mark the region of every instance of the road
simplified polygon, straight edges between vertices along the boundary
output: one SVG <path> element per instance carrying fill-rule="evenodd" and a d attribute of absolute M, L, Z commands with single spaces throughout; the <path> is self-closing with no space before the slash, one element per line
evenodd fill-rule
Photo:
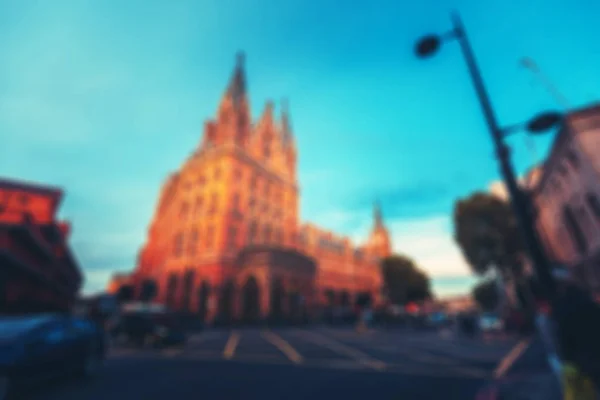
<path fill-rule="evenodd" d="M 455 337 L 434 332 L 392 331 L 373 330 L 362 334 L 349 329 L 333 328 L 294 329 L 255 329 L 206 331 L 192 336 L 183 348 L 163 350 L 139 350 L 123 348 L 112 349 L 102 372 L 92 380 L 84 382 L 66 382 L 33 394 L 34 399 L 88 400 L 119 399 L 244 399 L 363 399 L 375 396 L 379 399 L 473 399 L 478 389 L 490 378 L 499 362 L 515 345 L 516 340 L 500 340 L 488 341 Z"/>

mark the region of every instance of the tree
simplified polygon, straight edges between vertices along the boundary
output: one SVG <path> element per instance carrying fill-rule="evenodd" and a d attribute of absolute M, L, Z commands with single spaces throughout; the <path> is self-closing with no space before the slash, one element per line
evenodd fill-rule
<path fill-rule="evenodd" d="M 156 296 L 158 292 L 158 288 L 156 282 L 152 279 L 145 279 L 142 283 L 140 293 L 140 300 L 144 302 L 151 302 Z"/>
<path fill-rule="evenodd" d="M 127 284 L 125 284 L 120 286 L 117 292 L 116 297 L 117 297 L 117 301 L 121 303 L 126 302 L 132 301 L 134 297 L 134 289 L 133 285 Z"/>
<path fill-rule="evenodd" d="M 459 200 L 455 205 L 454 212 L 454 237 L 468 263 L 476 274 L 483 275 L 488 272 L 491 268 L 495 267 L 504 275 L 512 273 L 521 274 L 521 259 L 524 249 L 522 237 L 514 214 L 509 204 L 496 196 L 484 193 L 476 193 L 467 198 Z"/>
<path fill-rule="evenodd" d="M 484 311 L 492 311 L 496 309 L 500 300 L 498 290 L 496 284 L 493 280 L 484 280 L 474 286 L 472 292 L 473 297 L 475 300 Z"/>
<path fill-rule="evenodd" d="M 395 255 L 382 260 L 381 267 L 384 282 L 388 292 L 389 299 L 395 304 L 405 304 L 409 302 L 425 300 L 431 297 L 430 282 L 428 276 L 416 266 L 413 260 L 405 256 L 399 255 Z"/>

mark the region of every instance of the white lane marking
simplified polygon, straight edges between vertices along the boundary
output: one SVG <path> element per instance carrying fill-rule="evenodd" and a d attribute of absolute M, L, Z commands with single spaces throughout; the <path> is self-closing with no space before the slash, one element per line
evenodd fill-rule
<path fill-rule="evenodd" d="M 338 354 L 351 358 L 368 367 L 377 370 L 384 370 L 386 367 L 386 363 L 376 359 L 363 352 L 348 346 L 337 341 L 320 334 L 302 330 L 301 334 L 304 339 L 326 348 Z"/>
<path fill-rule="evenodd" d="M 235 351 L 240 340 L 240 335 L 237 331 L 233 331 L 230 335 L 223 352 L 223 357 L 226 359 L 231 359 L 235 355 Z"/>
<path fill-rule="evenodd" d="M 497 367 L 494 372 L 494 377 L 497 379 L 503 376 L 510 368 L 514 363 L 525 351 L 529 346 L 531 342 L 531 338 L 521 340 L 506 356 L 505 356 Z"/>
<path fill-rule="evenodd" d="M 278 335 L 270 331 L 266 331 L 261 333 L 262 337 L 277 348 L 289 359 L 296 364 L 303 362 L 303 357 L 286 341 Z"/>

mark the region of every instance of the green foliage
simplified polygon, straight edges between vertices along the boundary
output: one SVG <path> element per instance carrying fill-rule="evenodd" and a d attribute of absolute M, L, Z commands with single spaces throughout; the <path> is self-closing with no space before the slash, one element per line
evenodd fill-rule
<path fill-rule="evenodd" d="M 483 193 L 476 193 L 467 198 L 457 201 L 454 210 L 454 236 L 473 272 L 479 275 L 483 275 L 495 266 L 503 273 L 510 270 L 516 272 L 520 271 L 520 258 L 524 249 L 522 238 L 516 219 L 509 203 L 489 194 Z"/>
<path fill-rule="evenodd" d="M 484 311 L 494 311 L 496 308 L 500 300 L 498 290 L 496 283 L 492 280 L 484 280 L 475 285 L 472 292 L 473 297 L 475 300 Z"/>
<path fill-rule="evenodd" d="M 413 260 L 405 256 L 399 255 L 384 258 L 381 263 L 381 268 L 384 281 L 390 301 L 395 304 L 404 304 L 414 301 L 420 301 L 431 297 L 430 282 L 429 277 L 421 270 L 416 265 Z"/>

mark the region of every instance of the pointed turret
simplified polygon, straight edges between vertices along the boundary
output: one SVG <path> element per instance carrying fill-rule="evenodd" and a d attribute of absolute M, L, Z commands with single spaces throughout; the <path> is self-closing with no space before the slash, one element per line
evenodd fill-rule
<path fill-rule="evenodd" d="M 269 100 L 265 103 L 265 107 L 259 121 L 259 124 L 265 127 L 273 127 L 274 125 L 274 102 L 270 100 Z"/>
<path fill-rule="evenodd" d="M 381 211 L 381 207 L 379 201 L 375 201 L 374 206 L 374 222 L 375 230 L 384 229 L 383 220 Z"/>
<path fill-rule="evenodd" d="M 291 124 L 289 114 L 288 100 L 284 98 L 281 102 L 282 111 L 281 114 L 281 132 L 284 145 L 291 145 L 293 141 L 293 137 Z"/>
<path fill-rule="evenodd" d="M 218 129 L 214 139 L 216 143 L 234 142 L 242 146 L 247 143 L 250 126 L 250 114 L 247 96 L 247 91 L 244 61 L 245 63 L 245 55 L 241 52 L 237 54 L 235 67 L 219 108 L 217 118 Z"/>
<path fill-rule="evenodd" d="M 239 108 L 242 104 L 246 98 L 246 82 L 244 66 L 245 60 L 245 56 L 243 52 L 239 52 L 236 56 L 236 65 L 232 76 L 227 89 L 226 93 L 226 97 L 230 97 L 235 108 Z"/>
<path fill-rule="evenodd" d="M 374 226 L 369 239 L 369 249 L 378 257 L 383 258 L 389 256 L 391 253 L 391 242 L 388 230 L 387 229 L 384 224 L 380 205 L 377 200 L 374 205 L 373 215 L 374 217 Z"/>

